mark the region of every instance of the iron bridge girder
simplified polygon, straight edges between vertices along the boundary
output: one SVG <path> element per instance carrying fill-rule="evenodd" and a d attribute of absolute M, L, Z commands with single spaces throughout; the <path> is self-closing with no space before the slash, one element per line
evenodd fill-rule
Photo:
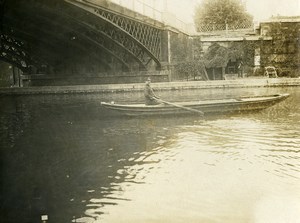
<path fill-rule="evenodd" d="M 135 61 L 139 64 L 140 68 L 147 70 L 148 64 L 153 60 L 157 68 L 160 68 L 161 41 L 162 29 L 136 21 L 123 15 L 118 14 L 101 8 L 89 5 L 87 2 L 81 2 L 70 0 L 53 0 L 53 3 L 46 0 L 31 0 L 28 3 L 24 0 L 19 3 L 24 3 L 26 7 L 29 7 L 29 12 L 33 12 L 32 5 L 39 13 L 32 15 L 35 19 L 39 17 L 34 16 L 43 13 L 42 16 L 47 16 L 50 11 L 54 12 L 62 18 L 71 18 L 78 26 L 73 26 L 75 35 L 82 41 L 77 44 L 83 44 L 87 41 L 102 50 L 100 56 L 106 53 L 114 57 L 129 70 L 129 63 Z M 39 56 L 35 59 L 31 48 L 26 50 L 22 48 L 15 50 L 12 46 L 6 47 L 6 52 L 1 56 L 18 64 L 25 70 L 24 64 L 36 64 L 41 63 Z M 19 5 L 18 1 L 12 0 L 13 4 L 7 3 L 13 7 Z M 79 12 L 79 17 L 76 16 L 76 11 Z M 53 19 L 53 13 L 48 17 Z M 5 16 L 0 16 L 2 22 Z M 64 38 L 58 32 L 59 38 Z M 47 27 L 43 27 L 44 31 L 47 31 Z M 24 25 L 24 32 L 26 32 L 26 28 Z M 57 42 L 54 37 L 54 43 Z M 3 28 L 3 23 L 0 24 Z M 22 35 L 15 38 L 21 37 Z M 37 24 L 42 24 L 38 22 Z M 3 29 L 1 29 L 2 34 Z"/>
<path fill-rule="evenodd" d="M 87 48 L 87 43 L 90 42 L 89 47 L 94 49 L 95 45 L 105 51 L 110 53 L 113 57 L 117 58 L 122 65 L 129 70 L 129 65 L 123 60 L 112 53 L 107 47 L 108 43 L 101 44 L 85 35 L 88 30 L 87 28 L 82 32 L 77 30 L 79 27 L 66 27 L 71 23 L 58 23 L 56 19 L 50 19 L 60 17 L 60 21 L 65 21 L 70 18 L 68 14 L 59 13 L 57 9 L 61 9 L 62 4 L 57 4 L 49 8 L 42 0 L 40 1 L 32 0 L 35 4 L 25 6 L 21 8 L 14 8 L 14 15 L 18 18 L 23 17 L 23 21 L 15 21 L 14 17 L 4 17 L 5 21 L 2 25 L 4 29 L 0 30 L 3 33 L 13 36 L 14 32 L 19 34 L 15 37 L 21 39 L 22 42 L 28 42 L 31 47 L 36 45 L 30 45 L 36 42 L 40 45 L 44 45 L 42 49 L 50 50 L 45 54 L 55 56 L 59 51 L 59 46 L 68 44 L 71 46 L 75 47 L 79 50 L 89 52 Z M 103 51 L 97 53 L 93 51 L 89 51 L 91 56 L 98 61 L 101 61 L 103 65 L 111 70 L 112 68 L 111 64 L 106 60 L 107 56 L 103 56 Z M 28 10 L 40 11 L 37 14 L 21 16 L 23 14 L 15 14 L 19 10 L 26 11 L 29 6 Z M 73 45 L 70 41 L 70 35 L 69 39 L 62 33 L 58 30 L 63 30 L 73 36 L 80 36 L 80 39 L 85 41 L 78 42 L 78 38 L 72 39 Z M 61 27 L 53 33 L 49 29 L 49 24 L 52 27 Z M 46 60 L 48 62 L 49 57 L 43 57 L 43 62 L 39 65 L 44 65 Z M 50 37 L 52 41 L 48 41 L 46 36 Z M 39 38 L 40 34 L 43 34 L 44 38 Z M 51 66 L 56 67 L 52 60 Z M 38 61 L 40 61 L 42 57 L 37 57 Z M 20 66 L 16 64 L 24 70 L 24 65 Z M 15 66 L 17 60 L 13 59 Z M 41 24 L 45 24 L 45 26 L 41 27 Z M 38 20 L 38 24 L 34 22 Z M 33 53 L 31 49 L 31 57 Z M 18 29 L 18 32 L 14 31 Z"/>
<path fill-rule="evenodd" d="M 30 50 L 28 46 L 22 41 L 16 39 L 11 36 L 3 34 L 1 34 L 0 37 L 0 58 L 7 62 L 13 64 L 17 67 L 24 72 L 26 72 L 28 68 L 29 65 L 32 65 L 39 66 L 39 61 L 32 56 L 33 55 L 29 53 Z"/>
<path fill-rule="evenodd" d="M 68 21 L 67 23 L 73 26 L 76 24 L 76 28 L 73 31 L 74 35 L 91 43 L 96 47 L 100 48 L 106 52 L 107 54 L 111 55 L 119 61 L 123 66 L 126 70 L 130 70 L 130 67 L 128 63 L 130 58 L 134 58 L 139 64 L 142 69 L 146 69 L 145 64 L 149 64 L 149 60 L 143 63 L 141 59 L 135 56 L 134 53 L 127 48 L 119 42 L 112 38 L 102 31 L 96 29 L 94 23 L 93 25 L 89 24 L 85 21 L 82 21 L 82 11 L 79 15 L 75 14 L 74 10 L 64 6 L 62 11 L 61 8 L 54 8 L 58 10 L 43 8 L 47 15 L 56 16 L 62 16 Z M 61 24 L 55 24 L 58 26 L 64 26 Z M 69 28 L 65 26 L 65 29 L 69 29 Z"/>
<path fill-rule="evenodd" d="M 95 28 L 99 31 L 103 33 L 112 40 L 119 43 L 119 45 L 128 50 L 140 61 L 143 63 L 144 67 L 148 67 L 147 66 L 152 59 L 156 64 L 159 69 L 161 66 L 160 60 L 161 50 L 161 41 L 162 29 L 157 28 L 134 20 L 110 11 L 104 9 L 95 5 L 84 2 L 79 2 L 75 0 L 65 0 L 65 1 L 82 9 L 96 16 L 102 20 L 106 22 L 106 28 L 94 22 L 89 25 Z"/>
<path fill-rule="evenodd" d="M 88 30 L 86 26 L 81 24 L 81 28 L 84 28 L 84 30 L 79 29 L 74 30 L 70 27 L 67 26 L 73 23 L 69 22 L 71 21 L 75 21 L 77 26 L 79 24 L 77 20 L 72 18 L 67 15 L 64 14 L 64 18 L 68 18 L 68 22 L 64 23 L 59 23 L 55 21 L 51 21 L 51 26 L 58 27 L 63 30 L 67 30 L 69 35 L 73 36 L 81 37 L 79 38 L 89 42 L 94 46 L 97 46 L 104 50 L 115 57 L 120 61 L 122 65 L 129 69 L 129 67 L 127 63 L 121 58 L 120 58 L 116 55 L 107 47 L 107 45 L 111 44 L 104 41 L 98 42 L 86 35 L 86 34 Z M 63 37 L 63 35 L 59 33 L 52 34 L 52 33 L 45 30 L 40 30 L 39 33 L 44 33 L 49 36 L 53 36 L 51 37 L 57 40 L 55 41 L 60 41 L 64 40 L 64 38 L 60 38 L 60 39 L 57 37 Z M 94 57 L 101 61 L 105 66 L 111 68 L 111 66 L 105 59 L 105 57 L 98 55 L 94 52 L 89 53 L 95 56 Z M 37 19 L 43 21 L 47 24 L 50 24 L 50 19 L 44 16 L 40 15 L 34 15 L 33 19 Z M 75 39 L 72 39 L 73 44 L 72 45 L 77 48 L 81 51 L 88 51 L 88 49 L 86 49 L 86 44 L 83 46 L 84 45 L 79 43 L 74 45 Z M 44 8 L 43 9 L 44 12 L 45 10 L 47 15 L 56 16 L 61 16 L 57 13 L 48 9 Z M 90 36 L 95 36 L 95 32 L 94 34 Z M 33 23 L 30 24 L 33 25 Z M 28 25 L 27 28 L 28 30 Z"/>

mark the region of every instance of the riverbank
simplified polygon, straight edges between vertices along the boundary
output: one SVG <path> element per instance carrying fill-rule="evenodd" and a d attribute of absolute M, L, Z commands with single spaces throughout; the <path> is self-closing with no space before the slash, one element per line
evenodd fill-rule
<path fill-rule="evenodd" d="M 196 89 L 221 88 L 234 88 L 257 87 L 272 87 L 295 86 L 300 86 L 300 78 L 247 78 L 243 79 L 228 80 L 202 81 L 173 82 L 152 83 L 152 87 L 156 90 L 173 90 Z M 134 83 L 130 84 L 116 84 L 94 85 L 84 85 L 62 86 L 19 87 L 4 88 L 0 88 L 0 95 L 16 95 L 39 94 L 61 94 L 84 93 L 110 93 L 119 92 L 142 91 L 144 88 L 144 83 Z"/>

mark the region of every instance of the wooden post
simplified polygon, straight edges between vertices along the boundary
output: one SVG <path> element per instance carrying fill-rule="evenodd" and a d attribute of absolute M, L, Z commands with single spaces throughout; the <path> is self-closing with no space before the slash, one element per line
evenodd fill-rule
<path fill-rule="evenodd" d="M 225 25 L 226 29 L 225 27 L 226 31 L 226 36 L 228 33 L 228 24 L 226 23 Z"/>
<path fill-rule="evenodd" d="M 15 74 L 16 76 L 15 72 L 15 68 L 16 67 L 12 66 L 12 70 L 13 80 L 13 85 L 15 88 L 16 82 L 16 77 Z"/>
<path fill-rule="evenodd" d="M 225 72 L 225 67 L 222 67 L 222 69 L 221 80 L 224 80 Z"/>
<path fill-rule="evenodd" d="M 20 69 L 19 68 L 17 69 L 18 73 L 18 87 L 21 87 L 21 80 Z"/>

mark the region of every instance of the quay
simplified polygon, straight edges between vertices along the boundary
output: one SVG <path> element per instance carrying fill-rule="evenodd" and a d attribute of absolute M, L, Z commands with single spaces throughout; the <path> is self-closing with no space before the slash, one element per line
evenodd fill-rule
<path fill-rule="evenodd" d="M 236 88 L 259 87 L 269 87 L 300 86 L 300 78 L 242 78 L 244 79 L 226 80 L 202 81 L 190 81 L 170 82 L 166 82 L 152 83 L 152 87 L 156 90 L 178 90 L 199 89 L 222 88 Z M 0 88 L 0 95 L 21 95 L 44 94 L 62 94 L 105 93 L 127 92 L 140 91 L 144 90 L 144 83 L 131 83 L 127 84 L 116 84 L 94 85 L 83 85 L 61 86 L 53 86 L 19 87 L 12 87 Z"/>

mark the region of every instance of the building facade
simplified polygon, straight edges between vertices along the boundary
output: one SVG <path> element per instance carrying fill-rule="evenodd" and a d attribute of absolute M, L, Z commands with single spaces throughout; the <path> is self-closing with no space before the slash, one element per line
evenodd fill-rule
<path fill-rule="evenodd" d="M 263 37 L 270 37 L 273 39 L 270 41 L 261 41 L 260 52 L 260 59 L 262 67 L 270 66 L 274 66 L 278 71 L 278 76 L 289 76 L 291 77 L 298 76 L 300 72 L 300 16 L 296 17 L 274 17 L 267 21 L 262 22 L 260 25 L 260 35 Z"/>

